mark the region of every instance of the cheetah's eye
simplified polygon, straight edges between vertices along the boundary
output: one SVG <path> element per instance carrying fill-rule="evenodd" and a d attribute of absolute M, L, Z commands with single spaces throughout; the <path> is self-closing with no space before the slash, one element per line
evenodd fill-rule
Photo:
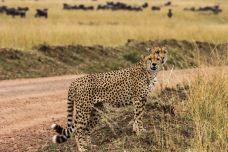
<path fill-rule="evenodd" d="M 147 59 L 151 61 L 153 59 L 151 58 Z"/>

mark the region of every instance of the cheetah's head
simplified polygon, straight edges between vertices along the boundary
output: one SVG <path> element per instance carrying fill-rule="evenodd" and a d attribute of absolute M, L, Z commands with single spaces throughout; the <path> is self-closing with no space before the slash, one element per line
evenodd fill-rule
<path fill-rule="evenodd" d="M 156 48 L 151 48 L 150 50 L 150 54 L 144 57 L 143 60 L 144 65 L 148 71 L 154 72 L 159 70 L 164 63 L 166 62 L 167 58 L 167 54 L 168 52 L 166 48 L 164 47 L 154 47 Z"/>

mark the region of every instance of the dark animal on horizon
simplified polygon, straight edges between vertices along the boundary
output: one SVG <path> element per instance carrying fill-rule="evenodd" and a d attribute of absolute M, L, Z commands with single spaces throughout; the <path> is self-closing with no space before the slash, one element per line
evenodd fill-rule
<path fill-rule="evenodd" d="M 110 9 L 108 6 L 99 4 L 97 7 L 97 10 L 103 10 Z"/>
<path fill-rule="evenodd" d="M 15 9 L 17 8 L 6 8 L 5 11 L 6 15 L 12 16 L 14 18 L 16 16 L 20 16 L 21 18 L 25 18 L 26 16 L 26 11 Z"/>
<path fill-rule="evenodd" d="M 29 8 L 27 7 L 17 7 L 17 10 L 24 11 L 29 11 Z"/>
<path fill-rule="evenodd" d="M 48 9 L 36 9 L 36 14 L 35 15 L 36 19 L 38 16 L 39 18 L 42 17 L 46 18 L 47 20 L 48 16 Z"/>
<path fill-rule="evenodd" d="M 0 6 L 0 13 L 4 13 L 9 16 L 12 16 L 14 18 L 16 16 L 20 16 L 21 18 L 25 18 L 26 16 L 26 14 L 29 9 L 28 7 L 18 7 L 16 8 L 12 7 L 10 8 L 6 6 Z"/>
<path fill-rule="evenodd" d="M 172 18 L 173 14 L 171 9 L 170 8 L 167 14 L 168 17 L 171 18 Z"/>
<path fill-rule="evenodd" d="M 142 8 L 147 8 L 149 6 L 147 2 L 145 2 L 142 6 Z"/>
<path fill-rule="evenodd" d="M 144 7 L 145 8 L 148 7 L 148 3 L 145 3 L 141 6 L 135 6 L 129 5 L 125 3 L 121 2 L 106 2 L 106 4 L 102 5 L 103 4 L 99 4 L 97 7 L 97 10 L 109 10 L 116 11 L 120 10 L 135 11 L 142 11 Z"/>
<path fill-rule="evenodd" d="M 85 10 L 85 11 L 88 10 L 93 10 L 95 8 L 92 6 L 86 6 L 82 4 L 78 6 L 78 9 Z"/>
<path fill-rule="evenodd" d="M 63 3 L 63 9 L 65 10 L 69 10 L 74 9 L 74 6 L 70 5 L 66 3 Z"/>
<path fill-rule="evenodd" d="M 65 3 L 63 3 L 63 9 L 66 10 L 84 10 L 85 11 L 90 10 L 94 10 L 94 6 L 85 6 L 84 4 L 76 5 L 72 5 Z"/>
<path fill-rule="evenodd" d="M 0 6 L 0 13 L 5 13 L 7 8 L 7 6 Z"/>
<path fill-rule="evenodd" d="M 170 6 L 172 4 L 171 1 L 169 1 L 165 3 L 164 6 Z"/>
<path fill-rule="evenodd" d="M 222 11 L 222 10 L 219 5 L 213 5 L 215 6 L 210 6 L 200 7 L 197 9 L 194 7 L 188 8 L 184 8 L 185 11 L 202 12 L 211 12 L 215 14 L 221 13 Z"/>
<path fill-rule="evenodd" d="M 153 11 L 160 11 L 161 9 L 161 7 L 157 6 L 152 6 L 151 9 Z"/>
<path fill-rule="evenodd" d="M 219 6 L 220 5 L 216 5 L 214 6 L 209 6 L 201 7 L 197 10 L 203 12 L 205 12 L 210 11 L 214 13 L 215 14 L 217 14 L 223 11 L 222 10 Z"/>
<path fill-rule="evenodd" d="M 185 8 L 182 10 L 187 11 L 194 11 L 192 12 L 196 11 L 196 8 L 194 7 L 190 7 L 192 8 Z"/>

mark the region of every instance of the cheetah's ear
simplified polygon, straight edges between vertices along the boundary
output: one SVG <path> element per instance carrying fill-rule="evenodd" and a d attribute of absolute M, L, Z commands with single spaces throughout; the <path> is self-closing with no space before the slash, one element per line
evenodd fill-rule
<path fill-rule="evenodd" d="M 168 53 L 167 46 L 163 46 L 165 47 L 162 47 L 162 50 L 165 51 L 163 52 L 167 54 Z"/>
<path fill-rule="evenodd" d="M 141 55 L 140 59 L 141 57 L 141 60 L 145 59 L 145 55 Z"/>
<path fill-rule="evenodd" d="M 147 53 L 150 53 L 151 49 L 150 48 L 146 48 Z"/>

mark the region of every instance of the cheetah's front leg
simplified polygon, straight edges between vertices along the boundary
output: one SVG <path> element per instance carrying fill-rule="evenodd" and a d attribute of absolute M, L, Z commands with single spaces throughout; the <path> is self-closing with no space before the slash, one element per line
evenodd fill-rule
<path fill-rule="evenodd" d="M 143 128 L 143 123 L 142 118 L 143 120 L 143 115 L 145 107 L 145 103 L 146 99 L 137 98 L 133 98 L 134 110 L 134 116 L 133 131 L 136 132 L 137 135 L 141 134 L 140 133 L 145 131 L 144 126 Z"/>

